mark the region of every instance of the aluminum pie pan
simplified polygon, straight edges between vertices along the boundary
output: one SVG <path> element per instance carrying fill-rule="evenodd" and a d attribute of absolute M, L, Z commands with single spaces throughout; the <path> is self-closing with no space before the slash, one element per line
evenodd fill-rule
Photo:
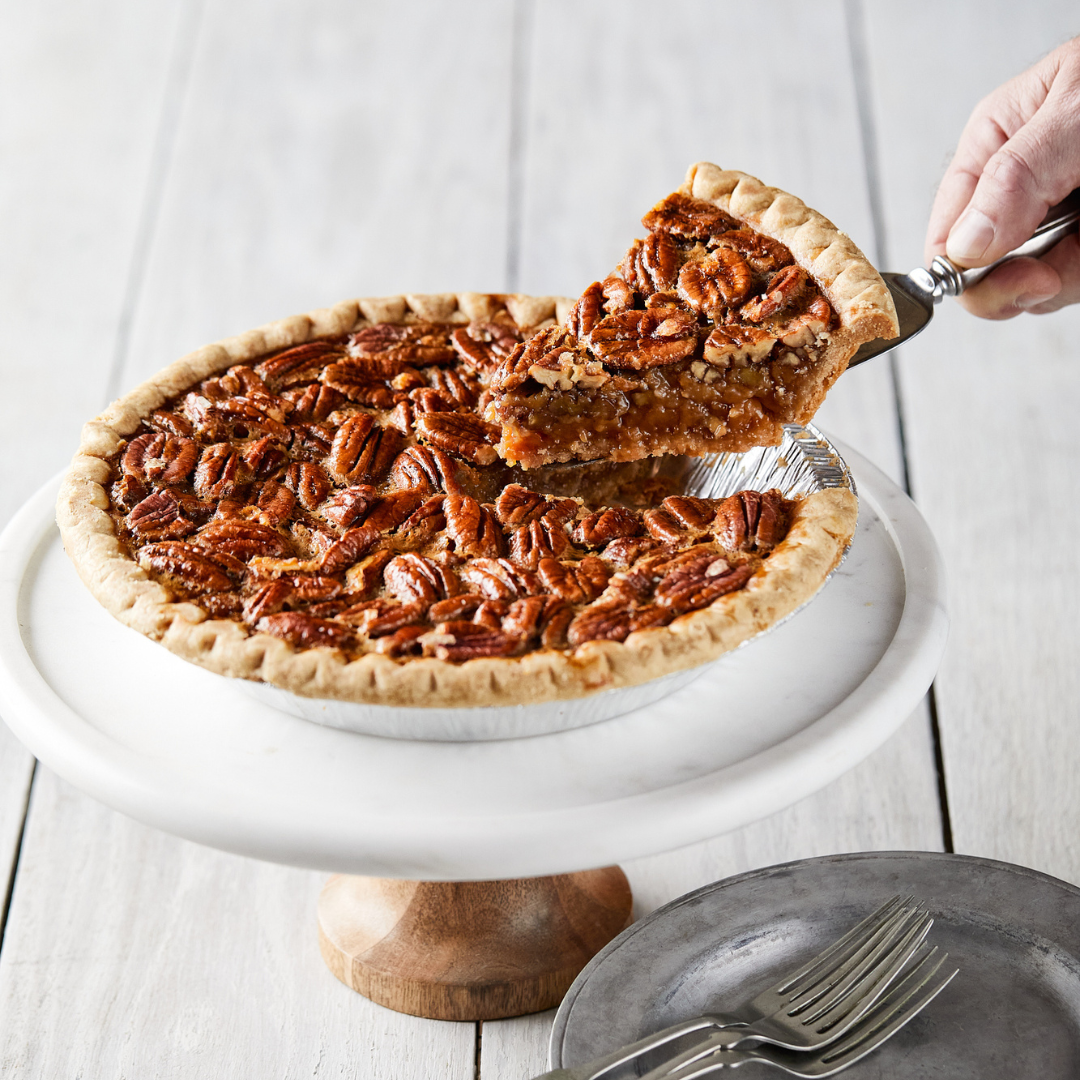
<path fill-rule="evenodd" d="M 531 704 L 462 708 L 393 706 L 304 697 L 267 683 L 239 680 L 239 688 L 267 705 L 309 721 L 353 733 L 403 739 L 460 742 L 521 738 L 554 733 L 598 723 L 646 707 L 692 683 L 720 659 L 666 675 L 638 685 L 605 690 L 577 698 Z M 786 497 L 803 496 L 831 488 L 845 488 L 856 494 L 854 479 L 839 452 L 815 426 L 785 425 L 783 439 L 778 446 L 757 448 L 749 452 L 713 454 L 698 458 L 664 458 L 659 471 L 677 479 L 681 493 L 707 498 L 722 498 L 743 489 L 767 490 L 776 488 Z M 742 648 L 785 623 L 796 611 L 737 646 Z"/>

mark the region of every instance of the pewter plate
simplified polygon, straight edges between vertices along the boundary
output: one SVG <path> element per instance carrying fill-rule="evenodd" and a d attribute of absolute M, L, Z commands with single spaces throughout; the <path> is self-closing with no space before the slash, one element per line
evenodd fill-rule
<path fill-rule="evenodd" d="M 629 928 L 591 961 L 570 989 L 557 1014 L 551 1040 L 552 1067 L 572 1067 L 678 1021 L 709 1011 L 732 1011 L 808 959 L 891 896 L 911 893 L 926 904 L 936 920 L 928 940 L 946 950 L 960 973 L 938 997 L 885 1046 L 843 1074 L 853 1080 L 1021 1080 L 1073 1080 L 1080 1075 L 1080 889 L 1036 871 L 986 859 L 939 853 L 892 852 L 838 855 L 767 868 L 717 882 L 671 902 Z M 747 1065 L 739 1076 L 778 1075 L 761 1065 Z"/>
<path fill-rule="evenodd" d="M 603 691 L 580 698 L 527 705 L 451 708 L 400 707 L 301 697 L 271 684 L 237 681 L 242 690 L 267 705 L 303 719 L 351 732 L 398 738 L 447 741 L 470 741 L 527 737 L 578 728 L 626 714 L 652 704 L 691 683 L 711 666 L 707 663 L 635 686 Z M 765 491 L 776 487 L 787 497 L 838 487 L 855 491 L 854 479 L 835 447 L 813 426 L 786 425 L 782 444 L 739 454 L 714 454 L 699 458 L 663 458 L 661 472 L 676 480 L 682 493 L 718 499 L 747 488 Z M 787 620 L 781 620 L 751 640 L 756 640 Z"/>

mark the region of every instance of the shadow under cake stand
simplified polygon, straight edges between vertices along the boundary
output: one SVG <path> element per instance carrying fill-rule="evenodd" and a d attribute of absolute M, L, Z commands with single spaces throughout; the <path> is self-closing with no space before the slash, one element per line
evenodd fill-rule
<path fill-rule="evenodd" d="M 225 851 L 334 873 L 320 898 L 320 943 L 329 967 L 349 986 L 397 1010 L 443 1019 L 486 1019 L 535 1011 L 555 1005 L 583 965 L 629 922 L 631 895 L 617 862 L 690 844 L 758 820 L 823 787 L 876 749 L 917 706 L 936 672 L 947 633 L 941 565 L 932 536 L 917 509 L 896 485 L 856 452 L 843 450 L 860 491 L 860 525 L 846 560 L 811 604 L 776 629 L 715 662 L 693 683 L 647 708 L 590 726 L 532 738 L 466 743 L 400 740 L 361 735 L 304 721 L 254 699 L 228 680 L 191 665 L 113 619 L 83 588 L 61 546 L 52 515 L 58 480 L 46 486 L 23 507 L 0 539 L 0 711 L 17 737 L 55 772 L 96 799 L 144 823 Z"/>

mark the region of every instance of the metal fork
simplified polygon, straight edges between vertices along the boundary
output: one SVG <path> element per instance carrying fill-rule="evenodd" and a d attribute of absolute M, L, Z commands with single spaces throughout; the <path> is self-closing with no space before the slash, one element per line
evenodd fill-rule
<path fill-rule="evenodd" d="M 798 970 L 754 998 L 736 1015 L 708 1014 L 668 1027 L 632 1044 L 580 1066 L 548 1072 L 535 1080 L 595 1080 L 625 1063 L 680 1038 L 707 1029 L 721 1029 L 709 1037 L 719 1041 L 711 1045 L 733 1046 L 757 1040 L 771 1042 L 794 1050 L 813 1050 L 839 1038 L 879 999 L 926 936 L 933 921 L 922 908 L 912 906 L 912 898 L 894 897 Z"/>
<path fill-rule="evenodd" d="M 764 1045 L 737 1050 L 714 1044 L 710 1035 L 697 1047 L 646 1073 L 640 1080 L 697 1080 L 726 1068 L 735 1068 L 749 1061 L 761 1061 L 797 1077 L 815 1078 L 831 1076 L 853 1064 L 879 1047 L 925 1007 L 958 974 L 958 969 L 938 975 L 948 955 L 944 953 L 935 960 L 939 949 L 923 945 L 911 968 L 865 1016 L 840 1039 L 814 1052 L 794 1052 Z"/>

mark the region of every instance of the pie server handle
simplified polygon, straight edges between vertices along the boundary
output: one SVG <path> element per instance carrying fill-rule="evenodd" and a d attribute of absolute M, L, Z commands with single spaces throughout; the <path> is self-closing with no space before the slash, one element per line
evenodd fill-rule
<path fill-rule="evenodd" d="M 905 275 L 894 273 L 882 273 L 883 278 L 893 297 L 899 324 L 899 336 L 889 339 L 878 339 L 862 344 L 847 366 L 852 367 L 905 343 L 926 327 L 932 317 L 935 305 L 945 296 L 958 296 L 981 281 L 1003 263 L 1018 257 L 1036 257 L 1045 253 L 1077 228 L 1080 217 L 1080 189 L 1077 189 L 1050 210 L 1029 240 L 990 265 L 972 269 L 960 268 L 943 255 L 935 257 L 929 268 L 918 268 Z"/>
<path fill-rule="evenodd" d="M 1018 257 L 1036 257 L 1045 253 L 1068 235 L 1076 230 L 1077 223 L 1080 219 L 1080 189 L 1076 189 L 1062 201 L 1050 209 L 1030 239 L 998 260 L 984 267 L 963 270 L 945 256 L 936 256 L 931 264 L 930 270 L 941 281 L 941 291 L 943 295 L 957 296 L 978 283 L 1004 263 Z"/>

